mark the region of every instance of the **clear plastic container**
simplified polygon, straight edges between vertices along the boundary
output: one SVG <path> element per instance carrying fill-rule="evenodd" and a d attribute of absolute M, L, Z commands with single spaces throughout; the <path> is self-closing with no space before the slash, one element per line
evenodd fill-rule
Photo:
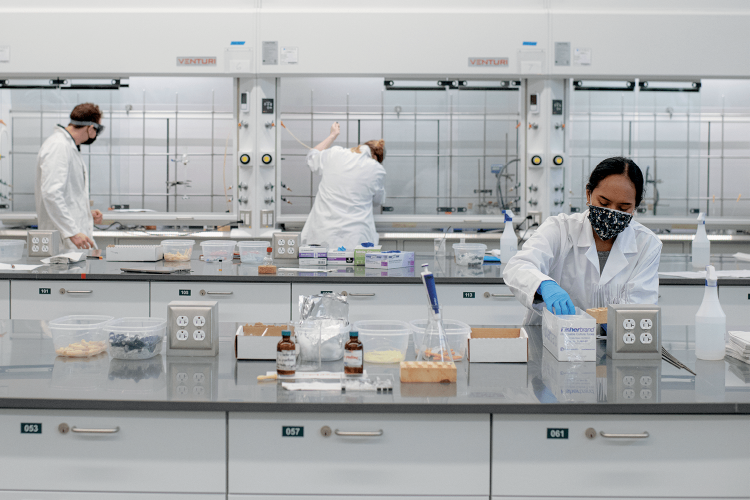
<path fill-rule="evenodd" d="M 89 315 L 73 315 L 59 318 L 49 322 L 55 350 L 58 356 L 81 357 L 92 357 L 107 350 L 107 333 L 104 329 L 106 323 L 112 320 L 113 316 Z"/>
<path fill-rule="evenodd" d="M 190 261 L 192 254 L 195 241 L 193 240 L 164 240 L 160 243 L 163 249 L 164 256 L 164 260 L 168 262 L 175 262 Z"/>
<path fill-rule="evenodd" d="M 398 363 L 405 360 L 411 328 L 407 322 L 392 320 L 363 320 L 355 323 L 352 329 L 359 332 L 359 338 L 364 348 L 364 361 L 370 363 Z"/>
<path fill-rule="evenodd" d="M 295 327 L 296 341 L 300 348 L 300 362 L 303 371 L 308 365 L 310 370 L 316 363 L 340 360 L 344 355 L 344 345 L 348 340 L 350 328 L 347 321 L 325 318 L 308 319 Z"/>
<path fill-rule="evenodd" d="M 104 330 L 108 335 L 109 351 L 113 358 L 133 360 L 148 359 L 161 353 L 166 329 L 166 320 L 159 318 L 145 318 L 131 317 L 112 320 L 105 325 Z"/>
<path fill-rule="evenodd" d="M 466 358 L 466 354 L 468 345 L 468 340 L 471 330 L 470 326 L 460 321 L 443 319 L 442 321 L 449 347 L 453 351 L 452 355 L 454 362 L 458 362 Z M 411 321 L 410 324 L 412 330 L 415 352 L 419 350 L 428 321 L 426 318 Z"/>
<path fill-rule="evenodd" d="M 211 240 L 200 243 L 201 245 L 204 262 L 232 261 L 234 255 L 234 251 L 237 241 Z"/>
<path fill-rule="evenodd" d="M 269 241 L 242 241 L 238 243 L 241 262 L 261 265 L 266 255 L 266 249 L 271 246 Z"/>
<path fill-rule="evenodd" d="M 484 260 L 484 256 L 487 248 L 486 244 L 456 243 L 453 247 L 455 257 L 455 261 L 458 265 L 465 266 L 481 266 Z"/>
<path fill-rule="evenodd" d="M 22 258 L 25 241 L 21 240 L 0 240 L 0 262 L 16 261 Z"/>

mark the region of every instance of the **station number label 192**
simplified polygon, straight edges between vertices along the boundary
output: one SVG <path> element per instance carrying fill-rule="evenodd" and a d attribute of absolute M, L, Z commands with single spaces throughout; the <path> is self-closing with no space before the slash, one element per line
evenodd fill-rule
<path fill-rule="evenodd" d="M 42 423 L 21 423 L 21 434 L 42 434 Z"/>
<path fill-rule="evenodd" d="M 463 292 L 463 298 L 467 298 L 471 299 L 475 298 L 475 292 Z"/>
<path fill-rule="evenodd" d="M 282 437 L 304 437 L 304 427 L 282 426 Z"/>
<path fill-rule="evenodd" d="M 568 439 L 569 429 L 565 428 L 547 428 L 547 439 Z"/>

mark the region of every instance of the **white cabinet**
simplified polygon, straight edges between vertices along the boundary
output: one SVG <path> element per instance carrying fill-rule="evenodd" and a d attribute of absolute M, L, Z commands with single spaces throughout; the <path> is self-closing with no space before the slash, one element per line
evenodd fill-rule
<path fill-rule="evenodd" d="M 4 281 L 0 281 L 0 319 L 10 319 L 10 281 L 6 280 Z"/>
<path fill-rule="evenodd" d="M 3 500 L 184 500 L 186 496 L 185 493 L 119 493 L 68 491 L 14 491 L 0 490 L 0 497 Z M 215 493 L 213 494 L 192 494 L 187 497 L 191 500 L 225 500 L 227 496 L 223 493 Z"/>
<path fill-rule="evenodd" d="M 78 280 L 74 281 L 44 280 L 12 280 L 11 319 L 31 319 L 48 320 L 72 314 L 97 314 L 118 317 L 149 317 L 149 282 L 100 281 Z"/>
<path fill-rule="evenodd" d="M 445 317 L 473 325 L 520 325 L 523 321 L 526 309 L 514 296 L 508 287 L 504 285 L 439 285 L 438 289 L 439 299 L 443 309 Z M 426 318 L 427 312 L 427 304 L 425 298 L 425 306 L 422 312 Z"/>
<path fill-rule="evenodd" d="M 184 282 L 178 283 L 152 282 L 151 287 L 151 316 L 156 317 L 166 317 L 167 305 L 174 300 L 218 300 L 220 320 L 224 322 L 250 322 L 281 323 L 290 321 L 290 283 L 233 283 L 211 282 Z"/>
<path fill-rule="evenodd" d="M 411 495 L 393 496 L 380 496 L 362 495 L 358 494 L 351 497 L 342 497 L 341 500 L 435 500 L 437 497 L 440 500 L 473 500 L 479 498 L 486 498 L 486 496 L 457 496 L 453 495 L 434 497 L 436 496 L 415 496 Z M 228 500 L 331 500 L 331 496 L 325 495 L 262 495 L 240 494 L 228 494 Z M 525 500 L 535 500 L 533 499 L 522 499 Z"/>
<path fill-rule="evenodd" d="M 747 473 L 750 468 L 750 419 L 744 416 L 650 416 L 622 415 L 604 416 L 568 415 L 557 417 L 549 415 L 493 415 L 493 430 L 492 495 L 499 497 L 527 496 L 592 497 L 672 497 L 676 498 L 713 497 L 747 498 L 749 489 Z M 567 439 L 548 439 L 549 429 L 567 429 Z M 645 436 L 640 438 L 603 437 L 600 432 L 610 435 L 627 434 Z M 585 435 L 588 428 L 595 430 L 595 437 L 591 440 Z"/>
<path fill-rule="evenodd" d="M 687 320 L 691 325 L 703 298 L 704 290 L 704 286 L 693 286 L 689 285 L 673 286 L 660 285 L 658 304 L 662 309 L 662 325 L 685 325 Z"/>
<path fill-rule="evenodd" d="M 229 413 L 229 493 L 265 495 L 420 495 L 429 497 L 444 496 L 489 496 L 490 440 L 489 415 L 417 415 L 329 414 Z"/>
<path fill-rule="evenodd" d="M 294 322 L 299 319 L 299 296 L 332 292 L 339 293 L 346 292 L 348 297 L 350 322 L 368 319 L 387 319 L 409 321 L 426 316 L 427 298 L 423 285 L 414 284 L 353 284 L 319 283 L 292 283 L 292 317 Z"/>
<path fill-rule="evenodd" d="M 727 319 L 727 326 L 730 328 L 737 328 L 741 326 L 744 329 L 750 322 L 750 287 L 744 286 L 719 286 L 719 297 L 722 308 L 726 315 Z"/>
<path fill-rule="evenodd" d="M 226 425 L 224 412 L 146 412 L 23 410 L 1 410 L 0 415 L 0 441 L 3 450 L 0 454 L 0 487 L 4 490 L 183 493 L 226 493 Z M 39 433 L 21 433 L 29 424 L 38 426 Z M 63 435 L 58 428 L 65 423 L 70 430 Z M 119 431 L 112 433 L 101 433 L 115 429 Z"/>

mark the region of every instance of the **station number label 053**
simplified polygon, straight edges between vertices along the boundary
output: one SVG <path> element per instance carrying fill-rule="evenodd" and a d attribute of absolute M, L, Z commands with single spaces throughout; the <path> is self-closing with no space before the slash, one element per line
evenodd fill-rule
<path fill-rule="evenodd" d="M 565 428 L 547 428 L 547 439 L 568 439 L 569 433 L 569 429 Z"/>
<path fill-rule="evenodd" d="M 42 423 L 21 423 L 21 434 L 42 434 Z"/>
<path fill-rule="evenodd" d="M 304 437 L 304 427 L 282 426 L 282 437 Z"/>
<path fill-rule="evenodd" d="M 472 299 L 476 298 L 475 292 L 463 292 L 463 298 L 470 299 Z"/>
<path fill-rule="evenodd" d="M 51 293 L 51 288 L 39 288 L 39 294 L 42 295 L 50 295 Z"/>

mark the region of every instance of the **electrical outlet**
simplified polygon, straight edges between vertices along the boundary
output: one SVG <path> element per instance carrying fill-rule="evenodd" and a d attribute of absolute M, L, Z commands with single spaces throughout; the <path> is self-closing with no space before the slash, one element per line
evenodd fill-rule
<path fill-rule="evenodd" d="M 28 257 L 46 257 L 58 255 L 60 253 L 61 241 L 59 230 L 29 230 L 27 234 Z"/>
<path fill-rule="evenodd" d="M 659 306 L 649 305 L 621 304 L 612 304 L 608 308 L 607 322 L 609 326 L 607 340 L 607 353 L 611 359 L 661 359 L 661 314 Z"/>
<path fill-rule="evenodd" d="M 168 305 L 167 338 L 167 354 L 181 356 L 214 356 L 218 354 L 219 328 L 218 301 L 173 301 Z"/>
<path fill-rule="evenodd" d="M 171 358 L 167 357 L 167 363 L 168 385 L 167 390 L 168 400 L 195 401 L 212 401 L 218 393 L 218 358 Z"/>
<path fill-rule="evenodd" d="M 636 359 L 621 359 L 619 360 L 610 360 L 611 366 L 607 367 L 612 376 L 607 376 L 607 394 L 613 397 L 614 401 L 608 399 L 608 402 L 634 403 L 642 403 L 659 402 L 659 392 L 661 359 L 650 359 L 646 360 Z"/>
<path fill-rule="evenodd" d="M 273 248 L 273 259 L 298 259 L 298 251 L 300 244 L 300 233 L 282 232 L 274 233 L 272 246 Z"/>

